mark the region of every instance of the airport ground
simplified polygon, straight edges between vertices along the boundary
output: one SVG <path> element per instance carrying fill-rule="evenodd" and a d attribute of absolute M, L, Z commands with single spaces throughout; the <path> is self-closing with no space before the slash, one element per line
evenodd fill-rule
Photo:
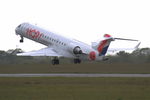
<path fill-rule="evenodd" d="M 125 73 L 138 74 L 150 74 L 150 63 L 135 63 L 137 64 L 131 63 L 92 63 L 74 64 L 62 64 L 54 66 L 49 63 L 43 64 L 36 63 L 34 64 L 6 64 L 0 65 L 0 74 L 5 73 L 7 74 L 12 73 L 107 73 L 105 74 L 112 73 L 120 73 L 127 74 Z"/>
<path fill-rule="evenodd" d="M 25 77 L 19 77 L 15 78 L 9 77 L 1 77 L 0 80 L 0 100 L 149 100 L 150 98 L 150 78 L 100 78 L 79 78 L 53 77 Z"/>
<path fill-rule="evenodd" d="M 114 78 L 110 77 L 0 77 L 0 100 L 150 100 L 150 78 L 128 77 L 121 78 L 117 77 Z M 0 74 L 5 73 L 60 73 L 112 73 L 135 74 L 139 73 L 142 74 L 146 74 L 150 73 L 150 64 L 148 63 L 133 64 L 133 63 L 85 63 L 78 65 L 72 64 L 62 64 L 57 66 L 53 66 L 50 64 L 19 64 L 21 65 L 15 64 L 6 64 L 0 65 Z"/>

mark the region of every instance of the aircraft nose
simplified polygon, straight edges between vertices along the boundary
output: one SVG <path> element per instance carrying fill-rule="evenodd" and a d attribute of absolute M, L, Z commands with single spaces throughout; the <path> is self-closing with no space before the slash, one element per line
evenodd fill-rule
<path fill-rule="evenodd" d="M 21 23 L 17 28 L 16 26 L 15 32 L 17 36 L 19 33 L 19 28 L 21 27 Z"/>
<path fill-rule="evenodd" d="M 18 29 L 17 27 L 15 30 L 16 35 L 18 35 L 19 34 Z"/>

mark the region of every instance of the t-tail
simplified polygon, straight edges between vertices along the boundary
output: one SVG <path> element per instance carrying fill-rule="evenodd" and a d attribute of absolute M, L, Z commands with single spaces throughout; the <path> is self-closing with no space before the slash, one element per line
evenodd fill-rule
<path fill-rule="evenodd" d="M 99 52 L 99 56 L 105 55 L 107 52 L 109 46 L 112 40 L 113 42 L 114 40 L 114 39 L 111 35 L 107 34 L 105 34 L 104 37 L 105 38 L 98 43 L 94 42 L 92 42 L 92 48 L 93 48 Z"/>

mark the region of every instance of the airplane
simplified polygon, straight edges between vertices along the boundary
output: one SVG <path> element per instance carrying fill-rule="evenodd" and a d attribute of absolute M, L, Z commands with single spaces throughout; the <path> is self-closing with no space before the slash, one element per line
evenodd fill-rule
<path fill-rule="evenodd" d="M 28 52 L 22 53 L 18 53 L 17 56 L 48 56 L 52 57 L 52 65 L 58 65 L 59 63 L 59 58 L 68 58 L 73 59 L 75 64 L 81 63 L 82 60 L 93 61 L 104 61 L 109 59 L 105 56 L 107 52 L 109 46 L 111 42 L 111 41 L 118 40 L 139 41 L 138 40 L 130 39 L 118 38 L 114 38 L 110 35 L 108 34 L 104 34 L 104 39 L 98 42 L 94 42 L 93 41 L 92 46 L 77 40 L 68 38 L 57 34 L 46 30 L 35 25 L 33 25 L 29 23 L 23 23 L 19 25 L 18 25 L 15 30 L 16 35 L 20 35 L 21 39 L 20 40 L 21 43 L 24 42 L 24 37 L 47 46 L 48 47 L 35 51 Z M 135 46 L 135 48 L 129 48 L 132 49 L 137 49 L 140 44 L 139 42 L 138 45 Z"/>

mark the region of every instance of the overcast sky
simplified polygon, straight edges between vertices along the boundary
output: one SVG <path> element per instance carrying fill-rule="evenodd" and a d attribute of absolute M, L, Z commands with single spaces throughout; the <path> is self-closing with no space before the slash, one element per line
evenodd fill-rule
<path fill-rule="evenodd" d="M 110 34 L 114 37 L 131 38 L 140 40 L 142 43 L 140 47 L 150 47 L 150 38 L 149 40 L 150 34 L 150 0 L 1 0 L 0 3 L 0 50 L 14 49 L 17 47 L 21 48 L 26 51 L 34 50 L 36 49 L 43 48 L 43 46 L 29 40 L 25 39 L 24 43 L 20 45 L 19 41 L 20 37 L 15 35 L 15 29 L 19 24 L 23 22 L 27 22 L 41 26 L 53 32 L 57 32 L 60 34 L 74 38 L 89 44 L 93 41 L 98 39 L 102 37 L 104 33 Z M 117 41 L 112 44 L 114 47 L 118 47 L 122 46 L 126 48 L 130 43 L 122 43 Z"/>

